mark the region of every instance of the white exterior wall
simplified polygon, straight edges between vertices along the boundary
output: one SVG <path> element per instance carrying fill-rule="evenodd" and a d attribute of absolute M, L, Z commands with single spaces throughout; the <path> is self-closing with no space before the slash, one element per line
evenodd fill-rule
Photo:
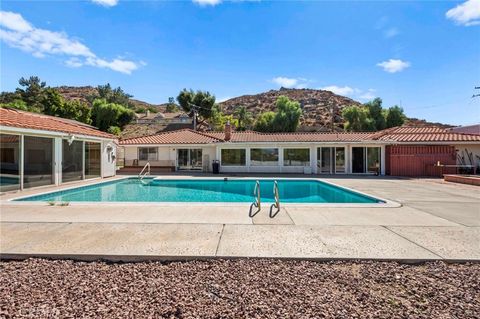
<path fill-rule="evenodd" d="M 475 167 L 480 165 L 480 158 L 479 160 L 480 154 L 480 144 L 458 144 L 460 145 L 455 145 L 455 148 L 460 156 L 464 156 L 465 160 L 468 166 L 471 163 L 468 159 L 467 153 L 465 150 L 473 154 L 473 159 Z M 457 156 L 457 165 L 462 165 L 461 161 L 460 161 Z"/>
<path fill-rule="evenodd" d="M 25 136 L 29 136 L 49 138 L 53 139 L 53 150 L 52 165 L 53 183 L 50 185 L 58 185 L 62 184 L 62 153 L 63 149 L 62 144 L 63 139 L 67 139 L 72 135 L 75 137 L 75 141 L 87 141 L 100 143 L 101 147 L 101 177 L 110 177 L 116 175 L 116 148 L 117 146 L 113 140 L 96 137 L 73 134 L 69 134 L 60 132 L 47 131 L 32 129 L 27 129 L 14 127 L 0 126 L 0 132 L 3 134 L 16 135 L 20 136 L 20 151 L 19 172 L 20 176 L 23 176 L 24 168 L 24 163 L 23 159 L 24 153 L 23 141 Z M 23 189 L 23 178 L 20 178 L 20 188 Z M 107 146 L 110 145 L 111 152 L 107 152 Z"/>
<path fill-rule="evenodd" d="M 127 167 L 132 164 L 133 160 L 138 159 L 138 147 L 158 147 L 158 158 L 159 162 L 172 161 L 176 168 L 178 168 L 177 149 L 202 149 L 203 159 L 205 163 L 205 155 L 209 156 L 208 171 L 212 170 L 212 163 L 215 159 L 220 161 L 220 173 L 290 173 L 303 174 L 305 170 L 305 166 L 283 166 L 283 150 L 286 148 L 308 148 L 310 151 L 310 164 L 306 170 L 313 174 L 318 174 L 317 161 L 317 149 L 320 147 L 345 147 L 345 172 L 336 174 L 351 174 L 352 170 L 352 147 L 381 147 L 381 175 L 385 175 L 385 145 L 377 144 L 350 144 L 300 143 L 254 143 L 247 144 L 233 143 L 224 143 L 226 144 L 206 145 L 187 145 L 165 146 L 148 145 L 124 146 L 125 162 Z M 277 165 L 267 166 L 252 166 L 250 163 L 250 150 L 253 148 L 279 148 L 279 160 Z M 221 149 L 246 149 L 246 166 L 225 166 L 221 164 Z M 139 161 L 139 166 L 145 165 L 147 161 Z M 155 161 L 150 161 L 150 165 L 155 165 Z"/>

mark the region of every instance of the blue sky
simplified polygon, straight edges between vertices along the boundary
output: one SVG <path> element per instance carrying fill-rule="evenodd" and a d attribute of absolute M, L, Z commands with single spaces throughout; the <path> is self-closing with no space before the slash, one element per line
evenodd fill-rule
<path fill-rule="evenodd" d="M 329 89 L 363 102 L 376 96 L 382 97 L 385 106 L 401 105 L 409 116 L 447 123 L 463 125 L 480 122 L 480 98 L 472 99 L 475 86 L 480 86 L 480 0 L 431 2 L 394 1 L 372 2 L 319 2 L 241 1 L 229 2 L 213 0 L 147 2 L 143 1 L 98 0 L 94 1 L 2 1 L 0 22 L 1 56 L 1 91 L 14 90 L 21 76 L 38 75 L 50 85 L 96 85 L 108 83 L 121 87 L 136 98 L 152 103 L 163 103 L 184 88 L 209 90 L 220 100 L 245 94 L 253 94 L 285 86 Z"/>

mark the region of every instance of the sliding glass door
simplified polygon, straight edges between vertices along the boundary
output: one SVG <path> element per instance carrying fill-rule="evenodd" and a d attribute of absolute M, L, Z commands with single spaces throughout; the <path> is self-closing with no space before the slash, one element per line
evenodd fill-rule
<path fill-rule="evenodd" d="M 381 169 L 380 165 L 381 159 L 381 147 L 352 147 L 352 173 L 370 173 L 379 174 Z"/>
<path fill-rule="evenodd" d="M 317 162 L 318 172 L 324 174 L 345 173 L 345 147 L 319 147 L 317 150 Z"/>
<path fill-rule="evenodd" d="M 178 149 L 177 152 L 177 156 L 178 168 L 181 169 L 193 170 L 202 169 L 202 149 Z"/>
<path fill-rule="evenodd" d="M 83 141 L 76 141 L 70 142 L 67 140 L 62 140 L 62 182 L 65 182 L 81 180 L 83 179 Z"/>
<path fill-rule="evenodd" d="M 54 179 L 53 169 L 54 167 L 53 157 L 54 151 L 54 140 L 51 138 L 24 136 L 24 175 L 23 179 L 24 183 L 24 188 L 54 184 Z"/>
<path fill-rule="evenodd" d="M 91 178 L 100 177 L 101 171 L 101 147 L 100 143 L 92 142 L 85 142 L 85 178 L 87 179 Z"/>
<path fill-rule="evenodd" d="M 20 136 L 16 135 L 0 134 L 0 155 L 1 159 L 0 168 L 0 191 L 2 192 L 14 190 L 18 190 L 20 186 Z"/>

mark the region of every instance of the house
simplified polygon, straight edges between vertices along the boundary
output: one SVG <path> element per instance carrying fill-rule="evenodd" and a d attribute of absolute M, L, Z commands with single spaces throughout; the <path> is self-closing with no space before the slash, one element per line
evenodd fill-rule
<path fill-rule="evenodd" d="M 458 133 L 473 134 L 475 134 L 480 135 L 480 124 L 473 124 L 475 125 L 470 125 L 464 126 L 454 127 L 450 129 L 450 131 Z"/>
<path fill-rule="evenodd" d="M 192 124 L 193 122 L 192 118 L 187 115 L 186 113 L 182 112 L 151 113 L 148 109 L 146 112 L 142 114 L 136 113 L 134 121 L 137 124 L 162 124 L 166 125 L 171 124 Z"/>
<path fill-rule="evenodd" d="M 48 185 L 58 185 L 73 181 L 114 176 L 116 172 L 116 160 L 115 156 L 118 141 L 115 136 L 101 131 L 89 125 L 77 121 L 7 108 L 0 108 L 0 188 L 1 192 Z"/>
<path fill-rule="evenodd" d="M 125 166 L 142 168 L 148 161 L 152 167 L 174 170 L 199 170 L 208 172 L 212 170 L 212 161 L 219 161 L 220 172 L 227 173 L 293 173 L 316 174 L 372 174 L 406 176 L 438 176 L 444 173 L 454 171 L 460 166 L 467 166 L 462 160 L 460 153 L 465 150 L 472 161 L 471 167 L 478 166 L 480 151 L 480 136 L 452 132 L 436 127 L 398 127 L 376 132 L 347 132 L 335 133 L 313 132 L 283 133 L 261 133 L 252 131 L 236 132 L 228 124 L 223 132 L 201 132 L 188 129 L 166 132 L 153 135 L 121 140 L 120 145 L 124 148 Z"/>

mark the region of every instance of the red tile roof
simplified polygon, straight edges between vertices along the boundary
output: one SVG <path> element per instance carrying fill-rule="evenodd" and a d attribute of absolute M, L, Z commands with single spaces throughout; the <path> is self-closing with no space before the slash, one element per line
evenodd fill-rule
<path fill-rule="evenodd" d="M 154 144 L 201 144 L 224 143 L 273 142 L 373 142 L 453 142 L 480 142 L 480 136 L 466 134 L 456 133 L 436 127 L 398 127 L 376 132 L 343 132 L 335 133 L 313 132 L 277 133 L 262 133 L 253 131 L 237 132 L 232 132 L 230 141 L 223 140 L 225 136 L 224 132 L 200 132 L 187 129 L 166 132 L 154 135 L 127 139 L 119 141 L 121 145 Z"/>
<path fill-rule="evenodd" d="M 82 135 L 99 137 L 111 139 L 117 139 L 116 136 L 101 131 L 89 125 L 76 121 L 35 113 L 27 112 L 9 108 L 0 108 L 0 125 L 12 127 L 60 132 L 71 134 L 75 134 Z"/>
<path fill-rule="evenodd" d="M 444 129 L 436 127 L 395 127 L 393 128 L 384 130 L 372 134 L 372 138 L 379 141 L 392 142 L 480 142 L 480 135 L 457 133 Z"/>
<path fill-rule="evenodd" d="M 235 143 L 236 142 L 353 142 L 369 140 L 371 133 L 356 132 L 358 133 L 350 132 L 341 132 L 337 133 L 321 132 L 305 132 L 283 133 L 263 133 L 252 131 L 246 131 L 244 132 L 232 132 L 231 139 L 229 142 Z M 206 134 L 216 137 L 218 139 L 224 139 L 224 132 L 207 132 Z"/>
<path fill-rule="evenodd" d="M 208 144 L 218 142 L 220 142 L 220 140 L 216 138 L 205 133 L 194 131 L 190 129 L 181 129 L 183 130 L 170 131 L 148 136 L 133 138 L 125 139 L 120 141 L 120 145 L 151 144 Z"/>

